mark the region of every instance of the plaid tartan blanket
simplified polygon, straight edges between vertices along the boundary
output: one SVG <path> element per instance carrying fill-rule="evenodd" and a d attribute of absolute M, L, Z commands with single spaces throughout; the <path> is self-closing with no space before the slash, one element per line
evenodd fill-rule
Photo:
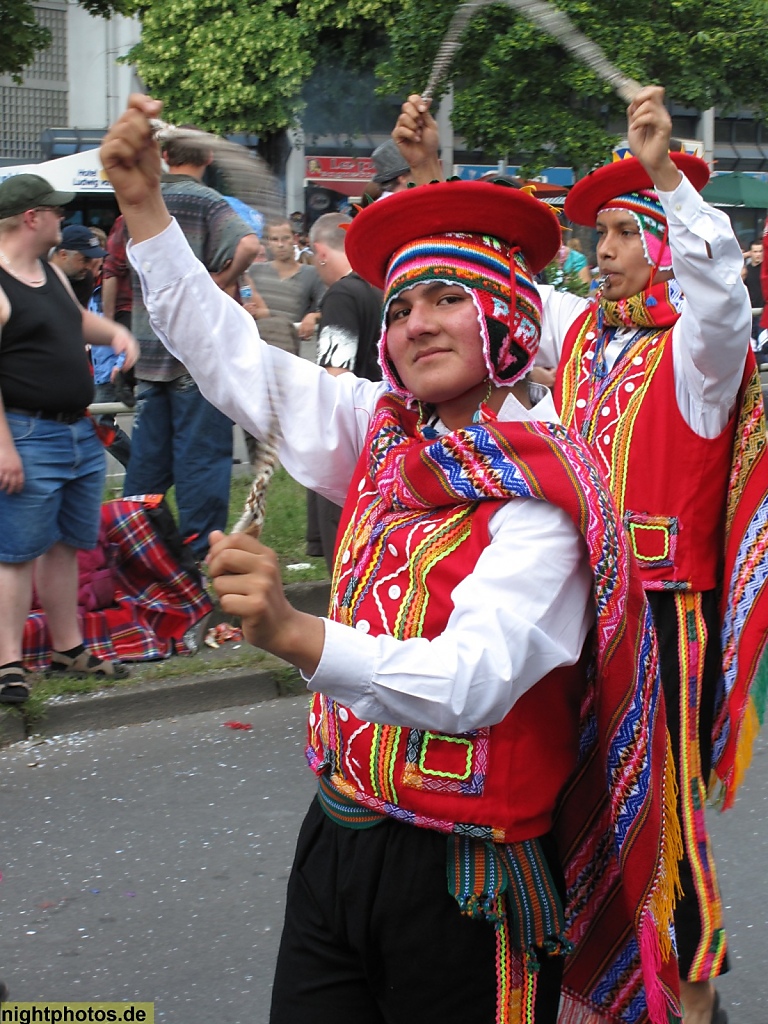
<path fill-rule="evenodd" d="M 116 587 L 114 605 L 94 611 L 79 610 L 85 645 L 98 657 L 110 660 L 139 661 L 164 659 L 175 653 L 188 654 L 194 651 L 186 635 L 213 608 L 191 556 L 186 557 L 168 511 L 161 504 L 161 496 L 150 495 L 111 501 L 102 505 L 102 534 L 112 550 Z M 25 624 L 23 654 L 25 668 L 31 672 L 46 669 L 50 659 L 50 643 L 44 611 L 34 608 Z"/>

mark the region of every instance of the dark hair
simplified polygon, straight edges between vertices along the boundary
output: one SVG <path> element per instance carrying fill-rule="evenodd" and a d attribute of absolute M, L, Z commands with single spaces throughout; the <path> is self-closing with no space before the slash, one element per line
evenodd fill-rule
<path fill-rule="evenodd" d="M 368 203 L 378 200 L 381 196 L 384 190 L 381 184 L 372 180 L 367 182 L 362 190 L 362 197 L 364 201 L 367 198 Z"/>
<path fill-rule="evenodd" d="M 188 164 L 198 167 L 206 166 L 210 162 L 212 154 L 211 148 L 204 138 L 196 139 L 191 132 L 198 129 L 193 129 L 188 132 L 186 131 L 178 137 L 168 137 L 162 141 L 162 153 L 169 167 L 183 166 Z"/>

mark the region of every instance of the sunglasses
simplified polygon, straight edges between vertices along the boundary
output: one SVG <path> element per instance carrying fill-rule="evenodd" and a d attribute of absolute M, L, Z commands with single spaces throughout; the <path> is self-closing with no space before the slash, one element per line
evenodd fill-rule
<path fill-rule="evenodd" d="M 45 211 L 50 211 L 54 213 L 57 217 L 61 218 L 65 216 L 65 211 L 63 207 L 59 206 L 39 206 L 34 208 L 34 212 Z"/>

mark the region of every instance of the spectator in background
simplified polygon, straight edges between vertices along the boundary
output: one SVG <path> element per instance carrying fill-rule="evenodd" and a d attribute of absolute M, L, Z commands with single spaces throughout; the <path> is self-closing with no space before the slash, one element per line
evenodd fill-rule
<path fill-rule="evenodd" d="M 752 310 L 752 336 L 753 347 L 756 347 L 760 330 L 760 324 L 764 303 L 761 282 L 761 278 L 763 258 L 763 244 L 761 239 L 754 239 L 750 244 L 742 270 L 742 277 L 749 293 Z"/>
<path fill-rule="evenodd" d="M 361 192 L 361 200 L 363 207 L 377 200 L 382 197 L 384 191 L 381 184 L 372 180 L 365 184 Z"/>
<path fill-rule="evenodd" d="M 592 282 L 592 276 L 586 258 L 581 251 L 580 240 L 570 237 L 567 243 L 564 239 L 556 258 L 546 269 L 545 274 L 546 280 L 542 282 L 553 286 L 559 291 L 568 291 L 578 294 L 587 294 Z M 571 232 L 569 227 L 562 230 Z"/>
<path fill-rule="evenodd" d="M 103 264 L 101 294 L 103 314 L 130 329 L 133 298 L 133 290 L 129 266 L 125 254 L 127 239 L 123 216 L 119 215 L 115 221 L 106 242 L 107 256 Z M 135 373 L 134 368 L 127 369 L 122 365 L 114 373 L 110 367 L 109 381 L 115 398 L 104 398 L 99 400 L 113 400 L 120 401 L 131 409 L 135 406 Z"/>
<path fill-rule="evenodd" d="M 199 561 L 206 556 L 210 531 L 226 528 L 232 467 L 232 422 L 203 398 L 183 364 L 171 356 L 152 330 L 137 279 L 133 281 L 132 329 L 141 344 L 141 355 L 136 367 L 137 401 L 129 461 L 124 482 L 124 496 L 152 493 L 164 494 L 174 484 L 180 532 Z M 222 290 L 231 287 L 256 255 L 260 241 L 219 193 L 202 184 L 203 175 L 213 156 L 208 146 L 186 130 L 163 140 L 163 154 L 170 171 L 163 176 L 163 197 L 194 251 Z M 125 263 L 124 250 L 115 242 L 116 263 Z"/>
<path fill-rule="evenodd" d="M 248 301 L 243 302 L 244 307 L 257 321 L 260 335 L 267 343 L 299 355 L 301 340 L 311 340 L 320 318 L 319 307 L 325 288 L 315 268 L 299 260 L 297 238 L 301 236 L 295 229 L 298 222 L 292 218 L 276 218 L 268 223 L 266 231 L 267 246 L 272 259 L 265 263 L 254 263 L 247 273 L 254 291 Z M 313 495 L 307 491 L 307 553 L 314 557 L 321 557 L 323 553 Z M 257 469 L 261 462 L 262 450 L 260 442 L 248 432 L 243 431 L 251 466 Z"/>
<path fill-rule="evenodd" d="M 135 404 L 133 389 L 126 382 L 123 372 L 125 357 L 104 346 L 94 346 L 90 351 L 95 386 L 94 403 L 120 402 L 132 409 Z M 99 431 L 102 442 L 113 457 L 125 468 L 130 456 L 130 438 L 118 423 L 114 413 L 95 414 L 96 421 L 102 429 Z M 105 316 L 103 305 L 103 260 L 93 259 L 90 264 L 96 276 L 96 283 L 87 308 L 100 316 Z M 103 230 L 97 227 L 90 228 L 106 252 L 108 238 Z M 125 372 L 133 376 L 133 368 Z M 130 316 L 126 328 L 130 327 Z"/>
<path fill-rule="evenodd" d="M 305 264 L 310 265 L 314 265 L 314 258 L 307 233 L 300 232 L 295 234 L 296 257 L 299 262 Z"/>
<path fill-rule="evenodd" d="M 261 335 L 269 343 L 298 353 L 300 340 L 311 339 L 319 320 L 319 303 L 325 290 L 314 268 L 298 261 L 293 226 L 287 218 L 270 220 L 266 229 L 266 239 L 271 261 L 253 264 L 248 271 L 254 289 L 263 302 L 244 303 L 245 307 L 257 321 Z M 297 323 L 295 339 L 291 329 Z"/>
<path fill-rule="evenodd" d="M 388 140 L 375 148 L 371 156 L 376 170 L 372 181 L 380 186 L 382 196 L 395 193 L 404 190 L 411 180 L 411 170 L 407 161 L 396 144 L 392 139 Z"/>
<path fill-rule="evenodd" d="M 102 308 L 103 314 L 130 329 L 133 294 L 129 267 L 125 253 L 127 238 L 123 215 L 117 217 L 109 234 L 106 245 L 107 253 L 103 267 L 102 296 Z"/>
<path fill-rule="evenodd" d="M 107 252 L 101 245 L 97 236 L 91 227 L 73 224 L 64 227 L 61 233 L 61 242 L 54 249 L 49 257 L 49 262 L 59 268 L 68 279 L 77 299 L 86 309 L 93 293 L 97 276 Z"/>
<path fill-rule="evenodd" d="M 760 331 L 758 338 L 762 341 L 763 334 L 768 328 L 768 218 L 764 227 L 762 238 L 763 259 L 760 265 L 760 277 L 763 309 L 759 325 Z"/>
<path fill-rule="evenodd" d="M 317 270 L 327 290 L 321 302 L 317 362 L 333 374 L 349 372 L 372 381 L 381 381 L 377 345 L 381 330 L 381 312 L 382 294 L 353 271 L 345 252 L 346 227 L 352 222 L 350 217 L 337 213 L 330 213 L 320 217 L 313 225 L 309 236 Z M 341 511 L 340 506 L 319 495 L 315 495 L 314 504 L 323 552 L 330 573 L 332 573 L 336 534 Z M 308 523 L 313 513 L 312 492 L 308 490 Z"/>
<path fill-rule="evenodd" d="M 89 228 L 91 232 L 96 238 L 100 248 L 106 252 L 107 234 L 103 229 L 95 225 L 90 225 Z M 103 272 L 103 265 L 105 257 L 93 257 L 90 262 L 90 268 L 98 277 L 99 281 Z"/>
<path fill-rule="evenodd" d="M 51 247 L 61 250 L 61 205 L 74 199 L 73 193 L 58 193 L 39 175 L 19 174 L 0 184 L 0 441 L 0 704 L 21 704 L 28 698 L 29 688 L 22 662 L 22 635 L 32 599 L 33 568 L 37 592 L 46 616 L 52 648 L 50 671 L 107 678 L 127 675 L 124 666 L 100 660 L 86 650 L 77 613 L 78 549 L 91 550 L 97 545 L 106 458 L 87 409 L 93 398 L 93 383 L 85 345 L 110 345 L 131 364 L 139 353 L 135 340 L 123 327 L 100 318 L 77 303 L 67 277 L 56 263 L 44 262 Z"/>

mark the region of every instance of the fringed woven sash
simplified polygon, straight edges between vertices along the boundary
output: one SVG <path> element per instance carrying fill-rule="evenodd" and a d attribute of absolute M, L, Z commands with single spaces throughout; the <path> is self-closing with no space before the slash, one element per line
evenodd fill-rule
<path fill-rule="evenodd" d="M 533 1024 L 538 966 L 537 948 L 552 954 L 565 955 L 573 950 L 565 935 L 565 914 L 540 842 L 536 839 L 505 845 L 478 841 L 466 836 L 453 835 L 448 838 L 447 865 L 449 891 L 457 901 L 462 913 L 475 919 L 484 919 L 493 924 L 496 932 L 497 964 L 497 1007 L 496 1024 Z"/>

